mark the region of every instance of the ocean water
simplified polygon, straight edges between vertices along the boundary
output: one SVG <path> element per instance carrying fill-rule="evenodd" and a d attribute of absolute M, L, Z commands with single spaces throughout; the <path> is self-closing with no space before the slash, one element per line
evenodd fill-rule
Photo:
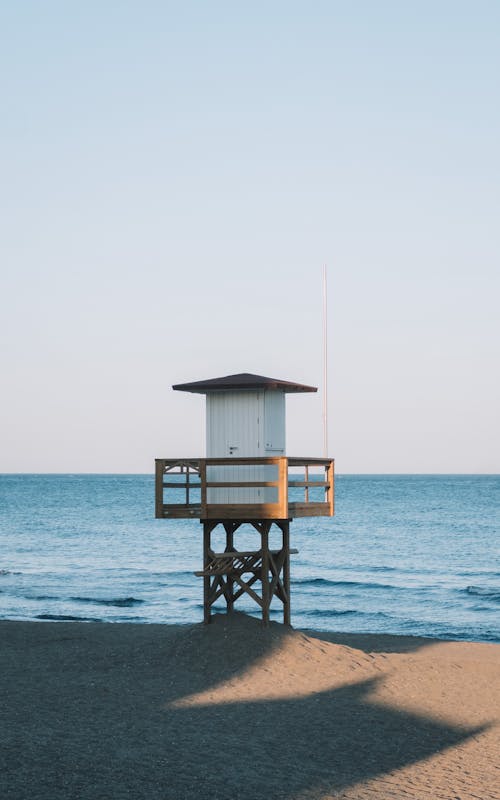
<path fill-rule="evenodd" d="M 336 480 L 336 517 L 295 519 L 291 527 L 291 542 L 300 552 L 292 557 L 292 625 L 323 631 L 381 632 L 500 643 L 500 476 L 338 476 Z M 202 621 L 202 582 L 192 574 L 202 563 L 202 525 L 196 520 L 154 520 L 154 476 L 142 475 L 0 475 L 0 618 L 45 620 L 70 619 L 122 622 L 183 624 Z M 253 530 L 236 533 L 235 545 L 240 549 L 258 548 L 258 536 Z M 259 609 L 251 599 L 239 600 L 236 607 L 258 615 Z M 272 617 L 281 620 L 280 603 L 275 599 Z"/>

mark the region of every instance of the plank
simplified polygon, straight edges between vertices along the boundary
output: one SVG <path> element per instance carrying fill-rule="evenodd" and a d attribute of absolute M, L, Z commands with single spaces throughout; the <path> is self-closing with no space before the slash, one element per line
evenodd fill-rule
<path fill-rule="evenodd" d="M 249 586 L 248 582 L 243 581 L 239 576 L 235 576 L 234 580 L 244 591 L 244 593 L 249 594 L 262 609 L 263 607 L 263 602 L 261 598 Z"/>
<path fill-rule="evenodd" d="M 310 479 L 310 480 L 301 481 L 297 480 L 288 480 L 288 487 L 323 488 L 329 488 L 331 484 L 327 481 L 318 481 Z"/>
<path fill-rule="evenodd" d="M 248 487 L 252 488 L 269 487 L 278 487 L 279 485 L 278 481 L 234 481 L 212 481 L 206 482 L 206 488 L 233 488 Z"/>
<path fill-rule="evenodd" d="M 289 515 L 291 518 L 296 517 L 323 516 L 331 516 L 331 505 L 328 503 L 317 503 L 311 502 L 307 503 L 293 502 L 289 504 Z"/>

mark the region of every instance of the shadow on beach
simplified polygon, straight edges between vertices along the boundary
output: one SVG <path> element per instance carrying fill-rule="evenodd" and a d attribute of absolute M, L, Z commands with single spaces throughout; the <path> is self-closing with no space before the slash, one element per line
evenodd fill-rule
<path fill-rule="evenodd" d="M 381 677 L 358 680 L 327 690 L 294 696 L 295 663 L 288 663 L 275 674 L 288 696 L 252 699 L 252 682 L 274 653 L 277 658 L 289 638 L 295 636 L 307 659 L 310 635 L 321 645 L 323 635 L 292 631 L 275 623 L 265 630 L 257 620 L 238 614 L 216 617 L 210 626 L 123 625 L 68 623 L 0 623 L 3 722 L 0 734 L 0 770 L 3 800 L 77 798 L 81 800 L 217 798 L 224 800 L 320 798 L 441 753 L 484 731 L 484 726 L 460 727 L 376 703 L 370 697 Z M 323 640 L 341 646 L 340 658 L 348 658 L 347 647 L 371 653 L 380 637 L 326 634 Z M 221 686 L 243 680 L 250 669 L 246 696 L 223 701 L 210 696 Z M 428 640 L 401 640 L 401 653 L 429 645 Z M 398 652 L 396 638 L 382 637 L 396 649 L 384 652 Z M 316 662 L 311 660 L 311 686 Z"/>

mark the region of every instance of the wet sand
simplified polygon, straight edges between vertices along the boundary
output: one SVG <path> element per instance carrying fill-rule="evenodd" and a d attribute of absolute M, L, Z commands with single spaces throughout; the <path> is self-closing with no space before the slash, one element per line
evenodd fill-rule
<path fill-rule="evenodd" d="M 256 619 L 237 614 L 215 617 L 212 625 L 172 626 L 66 622 L 48 623 L 0 621 L 0 797 L 4 800 L 146 800 L 197 798 L 215 800 L 307 799 L 384 800 L 391 798 L 423 798 L 430 800 L 498 800 L 500 796 L 500 645 L 456 642 L 376 635 L 332 634 L 291 630 L 275 623 L 265 630 Z"/>

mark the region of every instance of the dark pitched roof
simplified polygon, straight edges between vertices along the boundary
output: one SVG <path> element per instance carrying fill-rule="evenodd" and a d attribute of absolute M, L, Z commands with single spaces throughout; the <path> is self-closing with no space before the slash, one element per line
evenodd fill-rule
<path fill-rule="evenodd" d="M 223 377 L 181 384 L 176 384 L 171 387 L 175 390 L 185 391 L 204 394 L 208 392 L 217 391 L 239 391 L 255 389 L 268 390 L 280 390 L 284 392 L 316 392 L 318 388 L 292 382 L 246 373 L 242 373 Z"/>

